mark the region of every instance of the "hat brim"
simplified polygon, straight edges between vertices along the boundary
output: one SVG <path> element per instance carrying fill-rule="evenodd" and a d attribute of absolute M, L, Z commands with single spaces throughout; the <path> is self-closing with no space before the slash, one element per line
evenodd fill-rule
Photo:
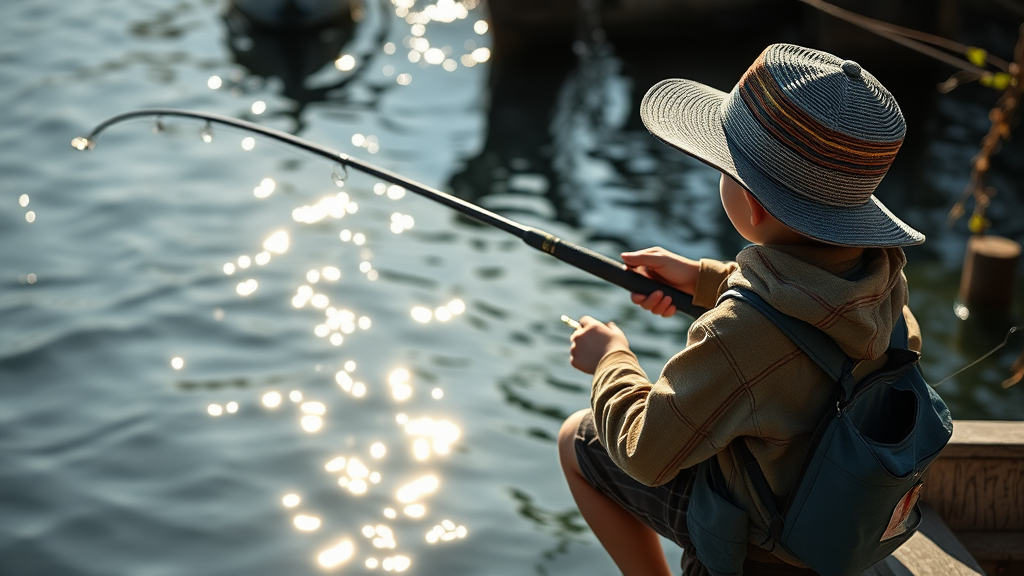
<path fill-rule="evenodd" d="M 682 79 L 669 79 L 658 83 L 647 92 L 641 103 L 641 119 L 650 132 L 660 140 L 730 176 L 751 193 L 773 217 L 802 234 L 826 243 L 846 246 L 871 247 L 908 246 L 922 243 L 926 237 L 895 217 L 873 194 L 868 202 L 856 207 L 836 207 L 811 201 L 791 191 L 774 180 L 751 163 L 731 145 L 723 127 L 721 108 L 726 93 L 693 81 Z"/>

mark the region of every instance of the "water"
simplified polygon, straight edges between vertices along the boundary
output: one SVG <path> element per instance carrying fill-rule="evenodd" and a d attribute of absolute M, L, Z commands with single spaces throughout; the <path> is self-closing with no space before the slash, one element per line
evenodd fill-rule
<path fill-rule="evenodd" d="M 315 574 L 333 567 L 350 574 L 403 568 L 415 574 L 581 574 L 614 573 L 577 513 L 558 470 L 553 439 L 564 416 L 588 404 L 588 379 L 568 367 L 565 315 L 616 319 L 651 375 L 685 342 L 686 318 L 661 320 L 634 309 L 623 292 L 412 194 L 351 172 L 340 189 L 331 163 L 218 126 L 166 117 L 158 135 L 150 118 L 112 128 L 86 153 L 67 144 L 106 117 L 135 108 L 167 106 L 225 114 L 293 132 L 605 253 L 659 243 L 692 256 L 731 257 L 742 245 L 718 207 L 716 174 L 654 142 L 636 119 L 637 98 L 654 79 L 680 74 L 675 60 L 618 56 L 609 44 L 582 44 L 578 54 L 551 51 L 542 59 L 489 60 L 469 67 L 463 55 L 491 46 L 479 6 L 451 23 L 429 22 L 422 35 L 436 51 L 409 62 L 410 26 L 386 4 L 367 3 L 364 18 L 306 43 L 298 60 L 276 38 L 248 34 L 213 1 L 64 2 L 20 0 L 0 6 L 0 246 L 0 571 L 4 574 Z M 967 180 L 967 165 L 984 130 L 992 95 L 966 89 L 916 110 L 929 138 L 916 140 L 879 195 L 929 237 L 928 245 L 908 251 L 913 304 L 926 335 L 925 371 L 935 381 L 977 356 L 997 336 L 955 320 L 951 312 L 966 234 L 944 228 L 943 217 Z M 999 389 L 1021 341 L 941 388 L 959 418 L 1021 418 L 1024 388 Z M 1007 146 L 992 178 L 1006 204 L 993 218 L 999 232 L 1020 239 L 1020 148 Z"/>

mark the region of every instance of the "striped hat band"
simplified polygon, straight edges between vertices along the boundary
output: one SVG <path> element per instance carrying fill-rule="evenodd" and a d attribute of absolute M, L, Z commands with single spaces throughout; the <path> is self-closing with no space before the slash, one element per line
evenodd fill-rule
<path fill-rule="evenodd" d="M 860 206 L 870 201 L 872 194 L 892 163 L 902 143 L 905 130 L 902 118 L 879 118 L 879 125 L 854 135 L 833 118 L 838 113 L 848 113 L 844 108 L 855 107 L 864 100 L 874 100 L 883 95 L 871 90 L 872 86 L 856 63 L 849 61 L 831 63 L 830 70 L 819 67 L 811 77 L 796 75 L 789 65 L 774 65 L 766 59 L 767 50 L 752 64 L 736 86 L 722 101 L 721 114 L 724 131 L 730 146 L 744 156 L 746 160 L 793 192 L 813 202 L 840 207 Z M 816 82 L 826 89 L 819 91 L 826 96 L 813 101 L 795 101 L 791 95 L 806 93 L 805 85 Z"/>

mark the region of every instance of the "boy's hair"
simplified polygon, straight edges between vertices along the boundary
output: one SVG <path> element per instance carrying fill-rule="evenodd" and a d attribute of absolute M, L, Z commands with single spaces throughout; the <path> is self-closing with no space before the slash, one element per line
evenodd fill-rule
<path fill-rule="evenodd" d="M 665 80 L 652 87 L 641 102 L 641 118 L 657 138 L 729 175 L 750 192 L 773 217 L 803 235 L 830 245 L 877 247 L 914 245 L 924 241 L 924 235 L 902 222 L 872 195 L 887 171 L 903 141 L 906 124 L 894 97 L 871 75 L 855 63 L 824 52 L 787 44 L 777 44 L 767 47 L 728 94 L 693 81 L 678 79 Z"/>

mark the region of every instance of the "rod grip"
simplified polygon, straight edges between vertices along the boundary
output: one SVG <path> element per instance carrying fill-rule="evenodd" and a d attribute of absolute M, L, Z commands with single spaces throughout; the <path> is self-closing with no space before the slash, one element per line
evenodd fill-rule
<path fill-rule="evenodd" d="M 529 245 L 573 266 L 635 293 L 648 295 L 659 290 L 671 298 L 676 310 L 696 318 L 707 310 L 693 305 L 691 296 L 677 289 L 628 269 L 623 263 L 573 243 L 565 241 L 545 232 L 528 227 L 521 238 Z"/>

